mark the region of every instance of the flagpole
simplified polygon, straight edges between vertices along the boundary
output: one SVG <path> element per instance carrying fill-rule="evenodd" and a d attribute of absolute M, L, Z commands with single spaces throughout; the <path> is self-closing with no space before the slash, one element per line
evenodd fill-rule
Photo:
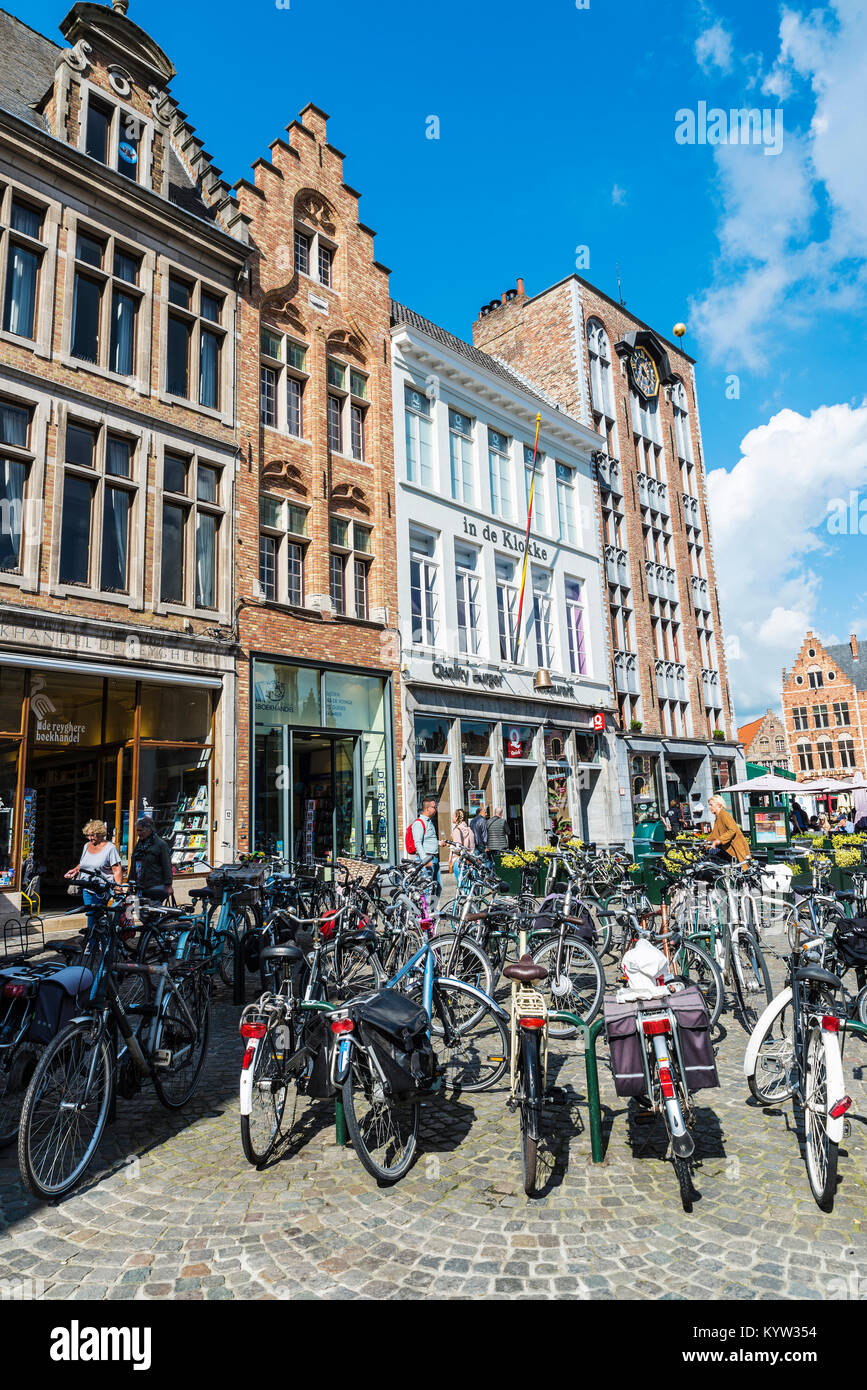
<path fill-rule="evenodd" d="M 528 503 L 528 511 L 520 592 L 514 644 L 514 664 L 518 664 L 521 636 L 521 626 L 528 558 L 536 473 L 538 444 L 541 420 L 541 415 L 537 412 L 536 419 L 536 428 L 533 452 L 531 482 Z"/>

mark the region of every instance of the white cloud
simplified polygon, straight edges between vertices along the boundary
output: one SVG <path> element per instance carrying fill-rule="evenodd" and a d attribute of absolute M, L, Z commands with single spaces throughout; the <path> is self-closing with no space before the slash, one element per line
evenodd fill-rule
<path fill-rule="evenodd" d="M 740 364 L 756 368 L 769 366 L 771 341 L 766 328 L 768 311 L 773 310 L 779 328 L 805 327 L 827 308 L 857 308 L 867 299 L 867 180 L 864 176 L 863 143 L 867 120 L 867 4 L 862 0 L 835 0 L 831 8 L 806 14 L 785 8 L 780 22 L 778 51 L 762 84 L 762 91 L 780 101 L 796 97 L 803 100 L 806 131 L 798 136 L 788 106 L 782 153 L 770 158 L 757 146 L 719 146 L 715 148 L 716 180 L 722 212 L 719 228 L 720 252 L 712 284 L 696 298 L 692 320 L 709 357 L 735 370 Z"/>
<path fill-rule="evenodd" d="M 853 489 L 867 496 L 867 405 L 843 405 L 821 407 L 807 417 L 787 408 L 743 437 L 740 460 L 730 472 L 718 468 L 707 475 L 717 577 L 726 636 L 738 638 L 743 658 L 730 661 L 729 671 L 739 723 L 779 701 L 782 666 L 790 666 L 807 628 L 814 625 L 821 598 L 821 578 L 815 567 L 830 552 L 832 539 L 823 525 L 829 502 L 834 497 L 847 498 Z M 856 574 L 863 557 L 863 536 L 833 537 L 841 573 Z"/>
<path fill-rule="evenodd" d="M 730 72 L 732 65 L 732 37 L 720 22 L 716 22 L 701 33 L 695 43 L 695 54 L 698 62 L 704 72 L 708 73 L 714 69 L 726 73 Z"/>
<path fill-rule="evenodd" d="M 626 203 L 627 195 L 626 190 L 616 183 L 612 186 L 611 197 L 611 201 L 613 206 L 621 206 Z"/>

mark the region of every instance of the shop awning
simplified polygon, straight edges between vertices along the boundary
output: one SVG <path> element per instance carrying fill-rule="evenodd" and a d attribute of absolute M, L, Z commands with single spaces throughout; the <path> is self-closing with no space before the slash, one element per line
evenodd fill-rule
<path fill-rule="evenodd" d="M 38 656 L 32 654 L 3 652 L 0 656 L 0 665 L 27 667 L 37 670 L 57 671 L 79 675 L 88 675 L 165 684 L 205 687 L 219 690 L 222 686 L 222 678 L 218 676 L 154 668 L 134 667 L 87 661 L 86 659 L 68 659 Z"/>

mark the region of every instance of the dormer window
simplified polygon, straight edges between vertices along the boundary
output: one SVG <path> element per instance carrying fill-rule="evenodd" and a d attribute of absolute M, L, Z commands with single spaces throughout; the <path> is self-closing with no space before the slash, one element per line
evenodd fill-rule
<path fill-rule="evenodd" d="M 144 183 L 150 125 L 131 108 L 123 107 L 98 95 L 85 84 L 86 96 L 86 112 L 84 120 L 83 148 L 86 154 L 134 182 Z"/>

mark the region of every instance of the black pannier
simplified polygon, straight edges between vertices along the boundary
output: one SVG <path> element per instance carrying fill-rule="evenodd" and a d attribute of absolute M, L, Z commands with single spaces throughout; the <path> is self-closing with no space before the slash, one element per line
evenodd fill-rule
<path fill-rule="evenodd" d="M 233 891 L 240 889 L 244 891 L 232 900 L 237 905 L 252 905 L 259 899 L 265 881 L 265 868 L 261 863 L 224 865 L 210 871 L 207 876 L 207 883 L 217 899 L 221 898 L 227 885 Z"/>
<path fill-rule="evenodd" d="M 603 1015 L 611 1056 L 612 1070 L 616 1094 L 623 1097 L 645 1095 L 646 1087 L 642 1051 L 643 1041 L 637 1030 L 638 1003 L 634 1002 L 618 1003 L 614 998 L 603 1000 Z"/>
<path fill-rule="evenodd" d="M 392 1099 L 409 1099 L 430 1088 L 436 1072 L 436 1060 L 428 1033 L 429 1019 L 425 1009 L 394 990 L 384 989 L 353 1006 L 352 1015 L 360 1034 L 361 1043 L 374 1053 L 383 1073 L 387 1092 Z"/>
<path fill-rule="evenodd" d="M 697 986 L 691 985 L 680 992 L 669 996 L 665 1002 L 675 1015 L 685 1071 L 685 1079 L 690 1091 L 720 1086 L 710 1034 L 709 1017 L 705 1002 Z"/>
<path fill-rule="evenodd" d="M 833 944 L 839 955 L 846 965 L 853 968 L 867 967 L 867 918 L 846 918 L 841 916 L 834 930 Z"/>
<path fill-rule="evenodd" d="M 543 900 L 533 923 L 533 930 L 553 933 L 556 929 L 556 915 L 563 912 L 565 894 L 551 894 Z M 571 915 L 579 920 L 567 922 L 568 934 L 576 935 L 591 945 L 595 945 L 598 938 L 597 929 L 587 908 L 580 908 Z"/>
<path fill-rule="evenodd" d="M 40 980 L 34 1008 L 34 1014 L 27 1031 L 28 1040 L 42 1044 L 49 1043 L 86 1004 L 93 981 L 92 972 L 84 967 L 70 966 L 61 969 L 52 975 Z"/>

